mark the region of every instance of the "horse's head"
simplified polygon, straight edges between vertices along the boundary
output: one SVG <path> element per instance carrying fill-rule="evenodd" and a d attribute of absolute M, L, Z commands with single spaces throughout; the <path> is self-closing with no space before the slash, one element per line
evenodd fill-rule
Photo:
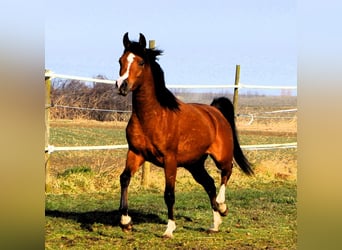
<path fill-rule="evenodd" d="M 117 81 L 117 86 L 119 90 L 119 94 L 126 96 L 130 91 L 134 91 L 139 85 L 142 81 L 144 74 L 145 65 L 147 60 L 148 60 L 146 48 L 146 40 L 143 34 L 140 33 L 139 42 L 134 42 L 130 41 L 128 37 L 128 33 L 125 33 L 123 39 L 124 51 L 123 55 L 119 59 L 120 66 L 120 70 L 119 72 L 120 76 Z"/>

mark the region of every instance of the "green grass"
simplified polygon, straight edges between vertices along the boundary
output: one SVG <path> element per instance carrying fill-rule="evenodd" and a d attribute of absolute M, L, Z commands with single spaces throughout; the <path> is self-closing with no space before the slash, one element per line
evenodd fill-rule
<path fill-rule="evenodd" d="M 175 238 L 166 240 L 160 237 L 166 228 L 167 218 L 167 210 L 163 200 L 164 174 L 162 169 L 152 166 L 149 187 L 144 189 L 140 184 L 141 169 L 133 176 L 129 189 L 129 211 L 134 223 L 134 230 L 130 233 L 123 233 L 118 225 L 119 219 L 118 211 L 120 194 L 119 176 L 124 167 L 126 150 L 113 150 L 66 152 L 55 152 L 50 156 L 51 170 L 53 175 L 52 188 L 46 195 L 46 249 L 185 249 L 296 249 L 297 234 L 296 215 L 296 180 L 297 160 L 295 148 L 285 150 L 257 151 L 246 151 L 247 156 L 254 164 L 256 176 L 251 178 L 244 175 L 237 168 L 233 168 L 233 174 L 229 181 L 226 197 L 230 213 L 224 218 L 218 234 L 208 234 L 204 231 L 212 224 L 212 213 L 207 195 L 186 170 L 180 168 L 177 173 L 175 215 L 177 228 L 174 233 Z M 61 124 L 51 127 L 51 144 L 56 146 L 122 144 L 126 143 L 124 129 L 98 123 L 94 126 L 83 124 Z M 292 142 L 297 140 L 292 136 L 245 134 L 241 133 L 240 138 L 241 145 Z M 218 185 L 220 174 L 209 159 L 206 164 L 206 168 Z"/>
<path fill-rule="evenodd" d="M 59 249 L 65 247 L 77 249 L 87 248 L 94 249 L 227 249 L 296 249 L 296 187 L 295 183 L 274 181 L 266 184 L 259 184 L 254 188 L 230 188 L 227 195 L 230 212 L 224 219 L 218 234 L 208 234 L 204 231 L 211 225 L 212 215 L 207 196 L 203 190 L 197 185 L 192 191 L 177 192 L 175 208 L 177 228 L 174 233 L 175 238 L 167 240 L 160 238 L 166 227 L 167 215 L 162 195 L 149 190 L 143 190 L 130 192 L 130 213 L 134 222 L 134 229 L 132 233 L 123 233 L 118 225 L 119 219 L 119 214 L 117 209 L 119 205 L 119 193 L 107 193 L 68 195 L 59 195 L 49 194 L 46 198 L 46 249 Z"/>
<path fill-rule="evenodd" d="M 67 126 L 69 127 L 56 127 L 51 129 L 51 135 L 50 144 L 57 146 L 64 146 L 66 145 L 70 146 L 91 145 L 105 145 L 122 144 L 126 144 L 125 130 L 121 128 L 109 127 L 91 128 L 93 127 L 73 127 Z"/>

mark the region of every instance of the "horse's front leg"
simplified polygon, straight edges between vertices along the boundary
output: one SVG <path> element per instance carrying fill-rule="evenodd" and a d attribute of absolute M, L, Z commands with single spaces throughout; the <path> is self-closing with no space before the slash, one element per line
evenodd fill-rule
<path fill-rule="evenodd" d="M 176 161 L 170 160 L 166 162 L 165 167 L 164 172 L 165 170 L 165 186 L 164 199 L 167 206 L 168 212 L 168 221 L 167 228 L 163 235 L 163 237 L 168 238 L 172 238 L 173 236 L 173 232 L 176 228 L 174 216 L 174 211 L 173 209 L 175 201 L 175 183 L 177 171 L 177 165 Z"/>
<path fill-rule="evenodd" d="M 138 155 L 133 152 L 129 150 L 127 155 L 126 166 L 124 170 L 120 176 L 121 194 L 120 205 L 119 210 L 121 215 L 120 226 L 121 227 L 123 231 L 127 232 L 132 230 L 132 220 L 130 216 L 128 214 L 128 188 L 131 178 L 138 169 L 143 162 L 144 162 L 144 158 L 142 156 Z"/>

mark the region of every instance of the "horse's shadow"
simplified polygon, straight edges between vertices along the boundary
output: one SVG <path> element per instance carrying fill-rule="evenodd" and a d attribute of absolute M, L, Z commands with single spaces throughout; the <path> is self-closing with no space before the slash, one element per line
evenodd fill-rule
<path fill-rule="evenodd" d="M 75 221 L 81 224 L 81 228 L 89 231 L 93 231 L 92 226 L 93 224 L 98 223 L 105 225 L 112 226 L 119 226 L 120 219 L 121 215 L 118 210 L 108 211 L 100 211 L 78 212 L 67 212 L 55 210 L 45 210 L 45 216 L 58 218 L 62 218 Z M 134 224 L 149 223 L 154 223 L 159 224 L 166 223 L 166 221 L 160 218 L 158 215 L 150 213 L 144 213 L 133 210 L 130 210 L 130 216 L 135 219 L 133 221 Z"/>

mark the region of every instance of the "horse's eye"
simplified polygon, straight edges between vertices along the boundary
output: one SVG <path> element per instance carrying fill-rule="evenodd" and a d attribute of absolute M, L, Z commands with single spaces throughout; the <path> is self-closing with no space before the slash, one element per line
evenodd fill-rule
<path fill-rule="evenodd" d="M 140 66 L 143 66 L 145 64 L 144 60 L 142 60 L 138 62 L 139 67 Z"/>

